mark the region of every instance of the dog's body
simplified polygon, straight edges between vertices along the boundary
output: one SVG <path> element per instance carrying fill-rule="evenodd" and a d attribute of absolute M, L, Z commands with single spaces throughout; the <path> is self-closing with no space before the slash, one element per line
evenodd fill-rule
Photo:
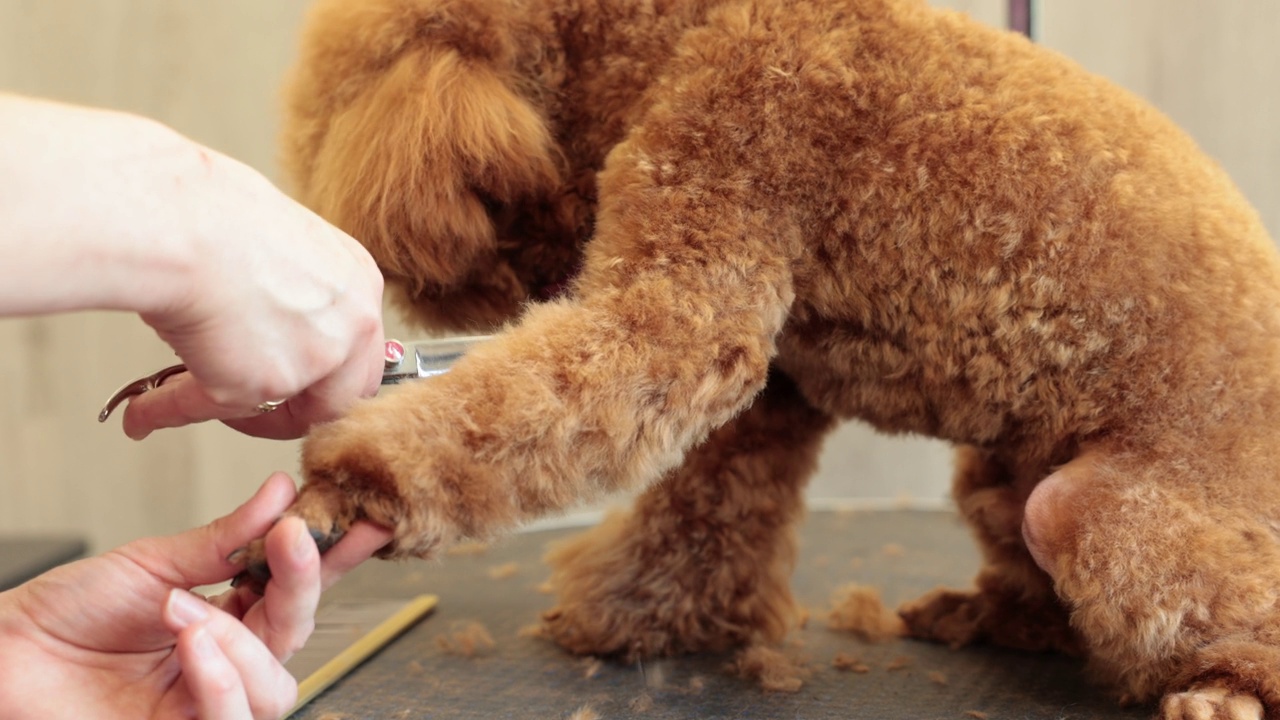
<path fill-rule="evenodd" d="M 486 537 L 612 489 L 651 484 L 631 514 L 600 526 L 554 557 L 560 606 L 546 619 L 553 638 L 574 652 L 633 656 L 711 650 L 783 635 L 795 612 L 787 586 L 802 490 L 833 418 L 860 417 L 887 431 L 929 434 L 961 445 L 955 492 L 988 557 L 973 593 L 939 592 L 902 610 L 914 634 L 957 644 L 983 639 L 1024 648 L 1082 650 L 1124 694 L 1141 701 L 1166 693 L 1165 718 L 1248 717 L 1280 712 L 1280 447 L 1272 433 L 1280 408 L 1280 261 L 1260 221 L 1223 173 L 1166 119 L 1133 97 L 1033 44 L 910 0 L 326 0 L 314 11 L 290 97 L 286 157 L 304 200 L 367 244 L 415 317 L 434 327 L 481 329 L 524 315 L 445 376 L 372 400 L 308 440 L 299 513 L 323 530 L 364 516 L 396 528 L 390 555 L 429 555 L 461 537 Z"/>

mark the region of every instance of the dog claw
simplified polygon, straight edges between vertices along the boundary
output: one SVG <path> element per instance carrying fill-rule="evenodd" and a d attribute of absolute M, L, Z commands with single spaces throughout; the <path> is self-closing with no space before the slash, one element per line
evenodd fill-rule
<path fill-rule="evenodd" d="M 256 540 L 244 548 L 236 550 L 228 559 L 238 563 L 242 560 L 245 568 L 232 579 L 231 584 L 234 588 L 247 587 L 257 594 L 262 595 L 271 576 L 270 569 L 267 562 L 264 543 L 260 540 Z"/>
<path fill-rule="evenodd" d="M 255 579 L 246 570 L 233 577 L 230 583 L 232 588 L 247 587 L 256 594 L 260 596 L 265 593 L 265 584 Z"/>
<path fill-rule="evenodd" d="M 327 551 L 340 540 L 345 535 L 345 531 L 336 527 L 331 528 L 328 532 L 323 532 L 309 527 L 308 529 L 311 536 L 317 545 L 318 551 L 322 554 Z"/>
<path fill-rule="evenodd" d="M 243 563 L 244 569 L 231 580 L 232 587 L 247 587 L 261 596 L 272 575 L 266 556 L 265 546 L 262 540 L 255 540 L 247 546 L 235 550 L 227 558 L 228 562 L 236 565 Z M 345 534 L 345 530 L 332 526 L 327 532 L 308 526 L 308 532 L 315 543 L 319 552 L 323 554 L 336 544 Z"/>

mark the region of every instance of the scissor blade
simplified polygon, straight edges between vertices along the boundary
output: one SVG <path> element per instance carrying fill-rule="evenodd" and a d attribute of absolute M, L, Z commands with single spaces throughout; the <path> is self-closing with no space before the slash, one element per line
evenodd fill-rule
<path fill-rule="evenodd" d="M 393 385 L 404 381 L 421 379 L 445 373 L 471 348 L 480 343 L 489 340 L 491 336 L 480 336 L 458 337 L 419 341 L 404 344 L 404 353 L 402 358 L 392 365 L 390 357 L 382 379 L 382 385 Z"/>

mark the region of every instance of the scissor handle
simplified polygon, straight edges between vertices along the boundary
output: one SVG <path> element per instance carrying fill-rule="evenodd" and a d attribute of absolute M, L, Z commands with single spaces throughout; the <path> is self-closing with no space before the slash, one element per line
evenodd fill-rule
<path fill-rule="evenodd" d="M 159 387 L 165 380 L 173 376 L 187 371 L 185 364 L 178 364 L 163 369 L 152 374 L 133 381 L 123 386 L 110 396 L 98 416 L 99 422 L 105 422 L 116 408 L 123 402 L 128 399 Z"/>
<path fill-rule="evenodd" d="M 472 346 L 489 339 L 488 335 L 467 337 L 452 337 L 407 344 L 389 338 L 384 343 L 384 366 L 383 385 L 394 384 L 406 379 L 419 379 L 443 373 Z M 119 405 L 126 400 L 159 387 L 167 379 L 188 370 L 184 364 L 177 364 L 128 383 L 112 394 L 98 415 L 99 422 L 105 422 Z M 288 400 L 274 400 L 261 403 L 254 408 L 261 413 L 268 413 L 284 405 Z"/>

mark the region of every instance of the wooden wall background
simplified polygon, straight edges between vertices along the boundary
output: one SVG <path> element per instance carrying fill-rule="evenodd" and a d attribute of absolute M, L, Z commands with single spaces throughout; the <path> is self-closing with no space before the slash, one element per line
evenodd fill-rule
<path fill-rule="evenodd" d="M 140 444 L 125 439 L 115 422 L 99 426 L 95 416 L 101 401 L 122 382 L 171 362 L 171 354 L 138 320 L 124 315 L 88 313 L 52 318 L 0 320 L 0 533 L 70 532 L 85 535 L 98 550 L 144 535 L 182 530 L 223 513 L 247 497 L 271 470 L 296 468 L 296 444 L 251 440 L 215 425 L 159 433 Z M 155 117 L 196 139 L 274 175 L 277 88 L 292 55 L 305 0 L 0 0 L 0 89 L 129 110 Z M 1280 49 L 1273 42 L 1280 28 L 1280 2 L 1262 0 L 1042 0 L 1041 40 L 1149 98 L 1183 124 L 1234 176 L 1261 211 L 1274 237 L 1280 234 Z M 812 496 L 942 498 L 946 492 L 949 461 L 946 447 L 926 441 L 881 438 L 853 425 L 831 438 Z M 997 26 L 1004 23 L 1004 0 L 943 1 Z"/>

